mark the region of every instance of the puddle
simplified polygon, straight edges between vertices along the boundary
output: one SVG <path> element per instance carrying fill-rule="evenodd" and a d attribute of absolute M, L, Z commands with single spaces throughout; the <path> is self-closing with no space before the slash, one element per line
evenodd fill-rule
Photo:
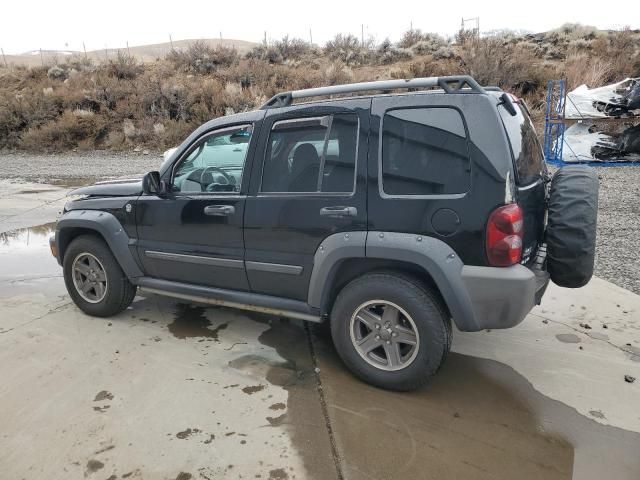
<path fill-rule="evenodd" d="M 557 334 L 556 337 L 560 342 L 567 343 L 580 343 L 581 341 L 580 337 L 574 334 Z"/>
<path fill-rule="evenodd" d="M 91 185 L 99 181 L 106 180 L 110 177 L 97 177 L 68 177 L 47 179 L 46 182 L 41 182 L 47 184 L 65 188 L 76 188 L 88 185 Z"/>
<path fill-rule="evenodd" d="M 332 457 L 331 448 L 321 405 L 317 390 L 316 376 L 309 348 L 307 335 L 301 323 L 249 311 L 248 317 L 255 321 L 271 326 L 261 334 L 258 340 L 262 344 L 274 349 L 283 360 L 275 360 L 255 354 L 245 355 L 229 362 L 229 366 L 258 378 L 265 378 L 270 383 L 284 388 L 288 393 L 287 403 L 274 403 L 269 408 L 270 412 L 266 414 L 264 423 L 271 428 L 285 428 L 302 457 L 309 478 L 336 478 L 336 472 Z"/>
<path fill-rule="evenodd" d="M 56 192 L 59 190 L 53 189 L 49 189 L 43 188 L 45 189 L 33 189 L 21 190 L 16 193 L 19 195 L 23 195 L 38 194 L 52 192 Z"/>
<path fill-rule="evenodd" d="M 219 332 L 227 328 L 228 324 L 224 323 L 219 325 L 213 329 L 209 328 L 212 324 L 205 314 L 206 309 L 203 307 L 180 303 L 178 303 L 174 312 L 175 318 L 168 326 L 169 331 L 177 338 L 181 339 L 192 338 L 206 338 L 210 341 L 218 341 Z"/>
<path fill-rule="evenodd" d="M 343 475 L 349 478 L 423 478 L 427 470 L 430 478 L 519 479 L 594 479 L 609 478 L 636 480 L 640 477 L 640 434 L 601 424 L 578 413 L 573 408 L 538 393 L 527 380 L 508 366 L 497 362 L 453 353 L 430 385 L 416 392 L 398 393 L 377 389 L 358 381 L 347 372 L 333 349 L 326 326 L 313 325 L 312 329 L 322 384 Z M 325 468 L 332 451 L 322 443 L 329 434 L 312 429 L 319 400 L 307 338 L 303 327 L 297 323 L 273 319 L 270 328 L 261 335 L 260 342 L 274 348 L 285 360 L 284 364 L 265 366 L 268 382 L 284 386 L 289 394 L 285 418 L 273 415 L 269 422 L 286 425 L 311 474 Z M 259 358 L 243 361 L 259 370 Z M 600 419 L 599 412 L 594 410 L 593 417 Z"/>
<path fill-rule="evenodd" d="M 33 290 L 33 285 L 38 285 L 39 291 L 43 288 L 48 290 L 59 291 L 64 288 L 62 277 L 62 270 L 55 258 L 51 255 L 48 242 L 49 238 L 55 231 L 55 223 L 47 223 L 42 225 L 0 233 L 0 289 L 0 296 L 9 296 Z"/>

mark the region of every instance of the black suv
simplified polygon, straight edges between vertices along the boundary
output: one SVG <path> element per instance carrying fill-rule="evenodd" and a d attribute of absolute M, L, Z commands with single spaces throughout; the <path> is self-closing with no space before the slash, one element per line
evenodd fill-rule
<path fill-rule="evenodd" d="M 277 95 L 258 110 L 211 120 L 192 133 L 161 167 L 140 180 L 104 182 L 71 192 L 84 197 L 68 202 L 58 223 L 51 249 L 63 267 L 67 290 L 78 307 L 92 316 L 112 316 L 130 305 L 138 289 L 190 301 L 235 307 L 316 322 L 329 320 L 336 349 L 347 366 L 359 377 L 384 388 L 407 390 L 421 385 L 437 371 L 451 346 L 451 319 L 463 332 L 512 327 L 520 323 L 545 292 L 553 260 L 556 277 L 567 286 L 580 286 L 591 278 L 595 225 L 594 176 L 584 169 L 557 176 L 558 191 L 568 190 L 571 195 L 554 194 L 548 178 L 542 152 L 523 102 L 497 88 L 480 86 L 468 76 L 371 82 L 295 91 Z M 562 216 L 570 197 L 581 218 L 572 222 Z M 551 245 L 549 231 L 555 221 L 561 240 Z M 295 104 L 298 98 L 343 96 Z M 386 94 L 344 97 L 348 94 L 375 91 Z M 409 89 L 405 94 L 389 94 L 396 89 Z M 576 252 L 570 241 L 581 238 Z"/>

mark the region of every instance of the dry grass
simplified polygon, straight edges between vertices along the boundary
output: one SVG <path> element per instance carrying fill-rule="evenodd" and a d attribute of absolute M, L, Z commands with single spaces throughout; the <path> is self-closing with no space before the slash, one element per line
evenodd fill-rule
<path fill-rule="evenodd" d="M 221 115 L 255 109 L 276 93 L 286 90 L 386 78 L 402 78 L 470 73 L 482 84 L 498 85 L 507 90 L 525 97 L 535 117 L 543 108 L 546 83 L 549 79 L 566 77 L 570 89 L 583 82 L 593 87 L 630 76 L 640 76 L 640 33 L 627 30 L 619 32 L 599 32 L 587 27 L 564 26 L 556 31 L 526 36 L 507 32 L 455 45 L 436 35 L 413 30 L 406 32 L 398 44 L 385 40 L 376 46 L 370 39 L 364 43 L 352 35 L 338 35 L 321 50 L 301 40 L 288 38 L 255 47 L 242 57 L 234 48 L 197 42 L 176 50 L 152 63 L 143 63 L 123 52 L 100 64 L 80 56 L 67 57 L 65 61 L 43 67 L 0 69 L 0 148 L 60 151 L 75 148 L 129 149 L 137 145 L 159 150 L 175 145 L 201 123 Z"/>

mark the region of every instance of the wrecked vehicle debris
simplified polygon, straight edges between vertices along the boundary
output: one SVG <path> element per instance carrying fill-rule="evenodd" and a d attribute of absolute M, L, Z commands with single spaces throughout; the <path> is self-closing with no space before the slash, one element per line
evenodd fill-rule
<path fill-rule="evenodd" d="M 581 85 L 567 94 L 565 118 L 570 119 L 575 119 L 629 116 L 632 117 L 638 114 L 634 111 L 640 109 L 640 78 L 628 78 L 620 82 L 591 89 L 586 85 Z"/>
<path fill-rule="evenodd" d="M 627 127 L 617 134 L 615 127 L 609 126 L 607 133 L 603 131 L 604 127 L 597 124 L 580 122 L 570 126 L 565 132 L 564 137 L 565 147 L 563 151 L 563 160 L 567 163 L 585 161 L 608 161 L 612 160 L 629 162 L 640 161 L 640 124 L 633 126 Z"/>

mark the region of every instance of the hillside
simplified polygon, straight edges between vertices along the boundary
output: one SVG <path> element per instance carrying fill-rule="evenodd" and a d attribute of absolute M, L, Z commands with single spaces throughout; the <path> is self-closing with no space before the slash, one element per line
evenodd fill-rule
<path fill-rule="evenodd" d="M 173 48 L 180 50 L 188 49 L 194 42 L 200 42 L 212 48 L 221 46 L 235 48 L 239 54 L 245 54 L 258 44 L 243 40 L 217 39 L 193 39 L 177 40 L 170 42 L 137 46 L 132 46 L 128 48 L 110 48 L 87 51 L 87 58 L 96 63 L 117 59 L 119 52 L 129 54 L 144 63 L 150 63 L 166 56 Z M 85 59 L 84 52 L 71 50 L 42 50 L 42 56 L 40 50 L 35 50 L 18 55 L 6 55 L 7 65 L 12 66 L 20 66 L 35 67 L 45 65 L 53 65 L 59 63 L 64 63 L 69 59 Z"/>
<path fill-rule="evenodd" d="M 549 79 L 566 78 L 570 89 L 583 83 L 594 87 L 640 74 L 640 32 L 627 29 L 622 31 L 602 31 L 579 25 L 566 25 L 553 31 L 531 35 L 520 35 L 504 32 L 480 38 L 468 32 L 459 32 L 454 43 L 436 35 L 413 30 L 407 31 L 399 42 L 364 43 L 352 35 L 338 35 L 321 48 L 301 40 L 285 38 L 268 44 L 237 43 L 234 47 L 209 41 L 185 41 L 172 50 L 167 44 L 121 50 L 108 59 L 99 61 L 79 55 L 68 55 L 44 66 L 0 68 L 0 149 L 59 151 L 74 149 L 103 149 L 128 150 L 143 146 L 157 152 L 177 144 L 198 125 L 214 117 L 256 108 L 275 93 L 287 90 L 367 80 L 460 74 L 472 74 L 481 84 L 496 85 L 526 99 L 536 121 L 542 120 L 546 84 Z"/>

